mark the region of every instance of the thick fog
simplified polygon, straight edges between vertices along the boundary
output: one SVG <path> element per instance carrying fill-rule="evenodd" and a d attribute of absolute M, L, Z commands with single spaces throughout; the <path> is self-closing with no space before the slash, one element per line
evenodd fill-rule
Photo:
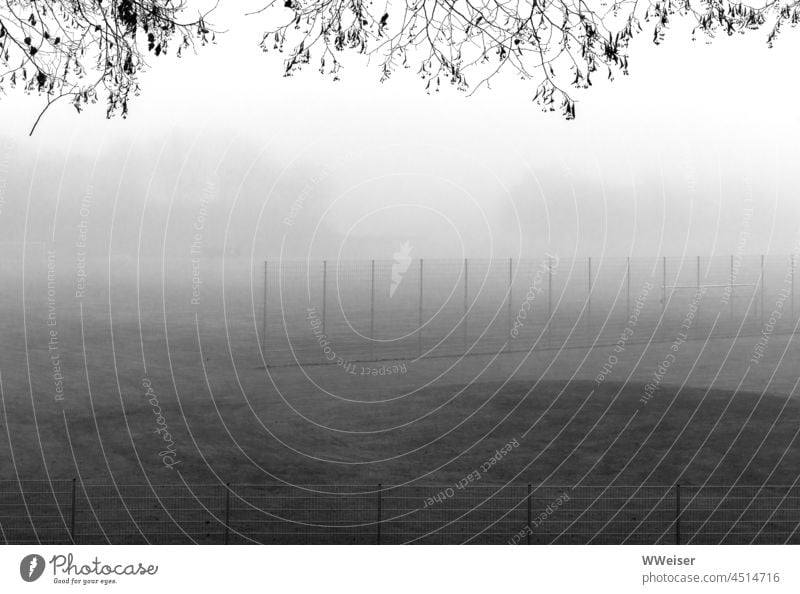
<path fill-rule="evenodd" d="M 293 78 L 280 77 L 280 57 L 258 51 L 260 19 L 243 16 L 245 5 L 222 7 L 214 20 L 223 33 L 214 44 L 185 57 L 154 60 L 127 120 L 105 120 L 102 105 L 79 116 L 67 103 L 50 109 L 32 137 L 26 135 L 43 104 L 41 98 L 13 93 L 0 99 L 0 230 L 10 258 L 27 241 L 29 252 L 46 243 L 73 245 L 80 220 L 85 219 L 88 257 L 185 257 L 199 218 L 203 218 L 203 253 L 260 259 L 389 258 L 402 242 L 411 241 L 414 257 L 522 257 L 551 251 L 575 257 L 789 253 L 796 236 L 800 120 L 793 106 L 795 80 L 791 74 L 800 41 L 788 33 L 770 51 L 761 32 L 704 43 L 676 24 L 661 47 L 642 34 L 631 50 L 631 75 L 578 92 L 578 119 L 566 122 L 558 113 L 543 113 L 530 101 L 531 85 L 507 79 L 468 98 L 450 89 L 429 96 L 410 72 L 380 85 L 376 68 L 350 59 L 339 83 L 323 79 L 312 69 Z"/>

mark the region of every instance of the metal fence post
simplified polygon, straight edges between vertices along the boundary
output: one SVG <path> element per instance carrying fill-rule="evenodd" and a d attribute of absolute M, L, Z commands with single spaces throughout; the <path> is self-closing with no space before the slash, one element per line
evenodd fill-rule
<path fill-rule="evenodd" d="M 527 484 L 527 528 L 528 526 L 527 535 L 527 544 L 530 545 L 531 544 L 532 522 L 532 504 L 531 500 L 532 496 L 532 491 L 531 484 Z"/>
<path fill-rule="evenodd" d="M 552 327 L 553 318 L 552 301 L 552 257 L 548 255 L 548 312 L 547 329 L 548 345 L 551 341 Z"/>
<path fill-rule="evenodd" d="M 322 333 L 325 334 L 326 330 L 326 312 L 327 290 L 327 260 L 323 260 L 323 284 L 322 307 Z"/>
<path fill-rule="evenodd" d="M 730 290 L 730 305 L 729 312 L 730 322 L 733 323 L 734 313 L 734 255 L 730 255 L 730 272 L 729 276 Z"/>
<path fill-rule="evenodd" d="M 230 519 L 230 483 L 226 483 L 225 488 L 225 511 L 224 534 L 224 544 L 227 545 L 229 544 Z"/>
<path fill-rule="evenodd" d="M 511 343 L 512 319 L 513 284 L 513 258 L 509 258 L 508 265 L 508 311 L 507 315 L 508 319 L 508 334 L 507 343 L 510 349 Z"/>
<path fill-rule="evenodd" d="M 464 311 L 463 334 L 463 343 L 464 341 L 463 349 L 466 353 L 468 338 L 467 340 L 468 326 L 468 287 L 468 258 L 465 258 L 464 263 Z"/>
<path fill-rule="evenodd" d="M 681 517 L 682 513 L 681 506 L 681 491 L 680 484 L 676 483 L 675 488 L 676 517 L 675 524 L 675 535 L 676 543 L 674 544 L 681 545 Z"/>
<path fill-rule="evenodd" d="M 699 294 L 701 285 L 701 257 L 698 255 L 696 258 L 696 294 Z M 697 307 L 696 317 L 699 327 L 701 324 L 701 310 L 702 302 L 698 302 Z"/>
<path fill-rule="evenodd" d="M 268 270 L 268 261 L 264 260 L 264 272 L 263 295 L 262 329 L 262 351 L 266 351 L 267 310 Z"/>
<path fill-rule="evenodd" d="M 420 258 L 419 269 L 419 311 L 418 334 L 418 348 L 419 356 L 421 356 L 423 344 L 422 345 L 423 322 L 423 280 L 424 262 L 422 258 Z"/>
<path fill-rule="evenodd" d="M 698 291 L 699 291 L 701 283 L 701 258 L 698 254 L 696 261 L 696 269 L 697 267 L 696 274 L 696 286 Z"/>
<path fill-rule="evenodd" d="M 371 262 L 371 289 L 370 312 L 370 351 L 373 359 L 375 358 L 374 347 L 374 323 L 375 301 L 375 261 L 374 258 Z"/>
<path fill-rule="evenodd" d="M 663 256 L 662 259 L 662 325 L 665 321 L 665 314 L 667 302 L 667 296 L 666 298 L 667 289 L 666 256 Z"/>
<path fill-rule="evenodd" d="M 764 295 L 765 289 L 764 266 L 764 256 L 762 253 L 760 260 L 760 272 L 761 276 L 760 281 L 760 318 L 762 327 L 764 323 Z"/>
<path fill-rule="evenodd" d="M 792 299 L 791 303 L 792 311 L 792 322 L 794 322 L 794 254 L 789 254 L 789 266 L 791 267 L 792 281 Z"/>
<path fill-rule="evenodd" d="M 76 530 L 75 532 L 76 524 L 76 479 L 74 476 L 72 480 L 71 501 L 71 509 L 70 532 L 70 537 L 73 544 L 76 544 Z"/>
<path fill-rule="evenodd" d="M 630 315 L 630 298 L 631 280 L 631 276 L 630 255 L 626 259 L 626 316 Z"/>
<path fill-rule="evenodd" d="M 591 307 L 592 285 L 592 259 L 590 255 L 587 259 L 588 278 L 587 297 L 587 334 L 591 334 Z"/>
<path fill-rule="evenodd" d="M 382 487 L 381 483 L 378 483 L 377 502 L 377 521 L 376 525 L 377 527 L 377 544 L 380 545 L 381 543 L 381 529 L 382 507 Z"/>

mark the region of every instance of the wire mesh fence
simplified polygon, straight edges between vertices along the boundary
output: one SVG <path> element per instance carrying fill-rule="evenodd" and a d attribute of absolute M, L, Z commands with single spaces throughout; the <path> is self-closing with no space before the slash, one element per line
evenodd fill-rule
<path fill-rule="evenodd" d="M 758 544 L 800 543 L 800 487 L 794 486 L 543 486 L 510 484 L 503 486 L 336 486 L 294 487 L 283 485 L 85 485 L 74 481 L 0 483 L 0 537 L 8 544 L 392 544 Z"/>
<path fill-rule="evenodd" d="M 261 286 L 259 340 L 267 365 L 338 363 L 342 361 L 412 360 L 424 357 L 603 345 L 613 343 L 635 316 L 636 336 L 631 342 L 672 341 L 677 332 L 686 331 L 688 339 L 759 334 L 767 325 L 770 333 L 793 331 L 796 321 L 794 288 L 795 256 L 738 256 L 674 258 L 561 258 L 547 256 L 540 259 L 462 260 L 266 262 L 253 279 L 253 287 Z"/>

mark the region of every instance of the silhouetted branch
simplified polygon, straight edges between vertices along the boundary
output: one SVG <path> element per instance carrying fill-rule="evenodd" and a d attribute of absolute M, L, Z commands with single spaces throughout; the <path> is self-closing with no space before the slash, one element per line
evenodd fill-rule
<path fill-rule="evenodd" d="M 47 102 L 33 129 L 47 110 L 57 99 L 69 96 L 78 112 L 101 97 L 106 101 L 106 116 L 127 115 L 131 98 L 139 93 L 138 75 L 146 66 L 146 55 L 161 56 L 174 46 L 177 55 L 199 43 L 213 42 L 214 34 L 206 22 L 207 12 L 189 20 L 182 20 L 185 5 L 166 0 L 0 0 L 0 92 L 19 87 L 27 93 L 45 96 Z"/>
<path fill-rule="evenodd" d="M 428 91 L 438 91 L 443 82 L 465 91 L 486 86 L 499 73 L 509 71 L 523 79 L 536 82 L 533 99 L 546 110 L 559 110 L 568 118 L 575 117 L 575 102 L 567 89 L 589 87 L 600 68 L 610 79 L 618 72 L 628 74 L 630 40 L 650 24 L 655 44 L 661 42 L 673 17 L 694 18 L 695 30 L 712 37 L 721 31 L 730 35 L 756 29 L 768 28 L 767 42 L 771 45 L 785 23 L 795 27 L 800 19 L 800 0 L 781 3 L 775 1 L 758 8 L 725 0 L 679 1 L 672 0 L 652 1 L 644 5 L 635 0 L 623 0 L 609 4 L 596 2 L 597 11 L 581 0 L 404 0 L 400 2 L 374 3 L 361 0 L 272 0 L 255 14 L 267 13 L 274 24 L 265 33 L 261 42 L 262 50 L 285 52 L 284 75 L 289 76 L 314 59 L 319 61 L 319 70 L 338 79 L 342 65 L 342 55 L 348 51 L 380 57 L 381 81 L 387 80 L 398 68 L 415 68 Z"/>

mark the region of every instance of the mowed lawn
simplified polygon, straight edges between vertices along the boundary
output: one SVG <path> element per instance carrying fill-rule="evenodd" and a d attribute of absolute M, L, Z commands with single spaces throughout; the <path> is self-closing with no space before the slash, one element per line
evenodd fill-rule
<path fill-rule="evenodd" d="M 4 390 L 3 433 L 11 437 L 0 442 L 4 479 L 61 479 L 79 476 L 87 482 L 215 482 L 317 484 L 452 484 L 484 466 L 480 481 L 487 484 L 528 483 L 608 485 L 669 484 L 792 484 L 800 458 L 797 436 L 798 403 L 787 396 L 663 385 L 646 405 L 639 402 L 644 387 L 640 382 L 532 381 L 490 381 L 469 385 L 435 384 L 386 403 L 344 402 L 319 391 L 299 396 L 265 390 L 258 398 L 228 397 L 211 399 L 203 385 L 179 400 L 165 389 L 158 396 L 180 463 L 169 470 L 157 453 L 164 449 L 154 415 L 134 386 L 126 386 L 122 398 L 94 397 L 93 405 L 68 403 L 62 410 L 47 402 L 37 402 L 35 415 L 29 398 L 9 397 L 8 387 Z M 494 464 L 488 460 L 511 441 L 516 444 Z"/>
<path fill-rule="evenodd" d="M 162 294 L 148 284 L 133 302 L 130 291 L 112 290 L 112 305 L 64 302 L 58 312 L 58 371 L 63 374 L 63 400 L 57 399 L 46 304 L 40 291 L 24 313 L 8 303 L 0 320 L 0 385 L 2 389 L 0 476 L 2 480 L 80 479 L 92 483 L 193 483 L 388 484 L 418 483 L 449 485 L 476 471 L 512 439 L 518 444 L 480 476 L 483 484 L 664 484 L 793 483 L 797 477 L 798 447 L 795 440 L 800 414 L 794 394 L 800 348 L 792 335 L 773 336 L 759 365 L 748 365 L 758 336 L 685 342 L 649 403 L 642 404 L 643 387 L 670 351 L 670 342 L 648 342 L 648 330 L 641 328 L 601 383 L 594 380 L 613 353 L 613 342 L 596 347 L 362 364 L 368 367 L 405 363 L 406 373 L 375 377 L 348 374 L 335 366 L 265 368 L 258 349 L 257 325 L 246 316 L 250 293 L 236 293 L 240 309 L 188 311 L 184 300 L 169 300 L 161 319 Z"/>
<path fill-rule="evenodd" d="M 137 324 L 115 322 L 113 344 L 106 327 L 95 319 L 83 328 L 61 323 L 61 367 L 65 376 L 64 401 L 54 400 L 52 364 L 39 336 L 20 335 L 3 343 L 0 461 L 5 536 L 18 542 L 69 541 L 70 479 L 78 478 L 76 534 L 84 542 L 174 542 L 178 539 L 221 544 L 228 534 L 235 542 L 376 542 L 376 485 L 410 485 L 383 495 L 384 539 L 389 542 L 464 542 L 481 531 L 483 542 L 506 542 L 524 526 L 526 484 L 550 486 L 534 493 L 533 512 L 538 513 L 564 491 L 574 494 L 570 503 L 531 542 L 585 542 L 600 530 L 599 542 L 620 542 L 633 533 L 632 542 L 674 542 L 674 490 L 568 490 L 559 486 L 718 485 L 790 485 L 796 480 L 800 451 L 796 441 L 800 411 L 794 393 L 796 349 L 791 337 L 775 337 L 767 358 L 748 371 L 752 339 L 687 342 L 652 398 L 643 405 L 644 386 L 669 348 L 669 343 L 629 346 L 608 378 L 598 384 L 594 379 L 610 354 L 609 347 L 407 362 L 407 372 L 389 377 L 356 377 L 333 366 L 264 368 L 251 340 L 237 331 L 226 337 L 223 327 L 183 323 L 168 327 L 168 342 L 157 326 L 145 327 L 140 344 Z M 713 524 L 701 526 L 725 489 L 696 500 L 684 520 L 684 531 L 701 530 L 704 542 L 720 542 L 733 527 L 745 543 L 769 521 L 767 542 L 796 539 L 794 503 L 776 489 L 767 491 L 742 523 L 737 520 L 743 505 L 740 492 L 725 501 Z M 37 536 L 25 520 L 26 509 L 16 494 L 16 480 L 63 480 L 53 498 L 46 483 L 23 483 L 40 521 Z M 300 498 L 308 490 L 268 488 L 280 484 L 322 486 L 317 491 L 359 492 L 357 496 Z M 421 512 L 429 498 L 468 480 L 463 496 Z M 157 429 L 166 425 L 178 462 L 171 470 L 161 460 L 166 443 Z M 232 529 L 223 523 L 227 482 L 234 484 Z M 92 508 L 83 494 L 84 485 L 113 485 L 141 485 L 120 488 L 121 500 L 113 487 L 90 487 Z M 146 483 L 175 486 L 158 490 L 166 499 L 156 499 Z M 466 521 L 458 520 L 465 507 L 479 506 Z M 517 484 L 496 498 L 496 485 Z M 52 501 L 57 500 L 67 520 L 59 520 Z"/>
<path fill-rule="evenodd" d="M 793 336 L 774 336 L 758 366 L 747 366 L 758 337 L 685 342 L 650 402 L 642 404 L 643 387 L 670 349 L 668 341 L 629 345 L 602 383 L 594 380 L 613 351 L 613 346 L 406 361 L 406 373 L 383 377 L 352 375 L 335 366 L 263 368 L 252 321 L 243 316 L 226 321 L 222 311 L 209 311 L 198 317 L 176 306 L 163 321 L 153 314 L 140 321 L 130 303 L 113 314 L 102 306 L 65 307 L 58 320 L 59 369 L 63 374 L 64 400 L 56 400 L 45 307 L 31 307 L 23 328 L 20 313 L 1 319 L 0 376 L 2 388 L 0 479 L 73 479 L 96 483 L 193 483 L 388 484 L 419 483 L 449 485 L 476 471 L 512 439 L 519 444 L 480 477 L 483 484 L 641 484 L 793 483 L 798 473 L 798 405 L 793 395 L 800 349 Z M 152 312 L 159 293 L 142 293 Z M 170 469 L 163 462 L 166 448 L 177 463 Z M 643 329 L 636 339 L 648 338 Z"/>

